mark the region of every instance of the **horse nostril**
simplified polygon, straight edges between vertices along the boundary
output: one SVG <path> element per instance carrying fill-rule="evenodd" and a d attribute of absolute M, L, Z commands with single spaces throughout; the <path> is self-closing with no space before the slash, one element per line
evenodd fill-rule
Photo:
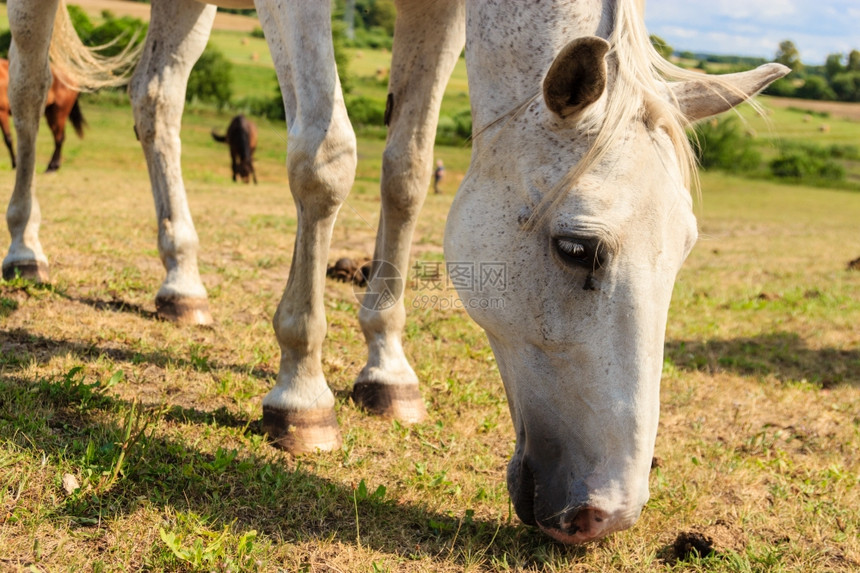
<path fill-rule="evenodd" d="M 579 534 L 588 538 L 597 538 L 606 527 L 605 523 L 608 517 L 606 513 L 598 509 L 589 507 L 578 509 L 567 527 L 571 535 Z"/>

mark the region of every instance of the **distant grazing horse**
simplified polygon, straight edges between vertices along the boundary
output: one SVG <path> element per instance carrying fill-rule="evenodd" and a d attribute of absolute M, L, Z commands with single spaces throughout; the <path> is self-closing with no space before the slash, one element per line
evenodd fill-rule
<path fill-rule="evenodd" d="M 84 135 L 83 129 L 86 124 L 78 102 L 79 91 L 75 90 L 73 81 L 64 77 L 56 70 L 52 70 L 53 80 L 47 98 L 45 109 L 45 116 L 54 138 L 55 144 L 55 149 L 46 171 L 51 172 L 58 170 L 61 165 L 61 154 L 65 136 L 65 128 L 66 120 L 70 119 L 77 134 L 82 139 Z M 0 129 L 3 133 L 4 140 L 10 155 L 12 167 L 16 168 L 16 161 L 9 119 L 11 114 L 8 97 L 9 67 L 9 61 L 5 59 L 0 59 Z"/>
<path fill-rule="evenodd" d="M 253 164 L 253 157 L 257 144 L 257 128 L 255 124 L 241 114 L 234 117 L 228 127 L 226 135 L 219 135 L 213 129 L 212 136 L 215 141 L 229 144 L 232 170 L 232 181 L 236 181 L 238 176 L 247 184 L 251 176 L 257 185 L 257 179 Z"/>
<path fill-rule="evenodd" d="M 519 517 L 565 543 L 582 543 L 631 526 L 648 498 L 648 479 L 658 426 L 659 388 L 667 313 L 675 277 L 698 237 L 689 188 L 695 161 L 684 130 L 692 122 L 725 111 L 788 72 L 786 67 L 771 63 L 741 74 L 710 77 L 673 67 L 653 50 L 643 20 L 644 0 L 561 0 L 528 2 L 492 0 L 398 0 L 385 119 L 389 129 L 382 161 L 381 212 L 373 267 L 358 317 L 370 350 L 353 388 L 354 401 L 368 410 L 405 421 L 421 420 L 427 413 L 401 342 L 405 323 L 404 286 L 412 236 L 433 169 L 433 147 L 443 90 L 465 43 L 474 136 L 471 163 L 448 215 L 444 250 L 451 280 L 470 315 L 486 330 L 502 377 L 516 434 L 516 447 L 508 468 L 508 488 Z M 299 0 L 221 0 L 226 6 L 256 7 L 276 67 L 286 111 L 288 182 L 297 207 L 297 231 L 289 279 L 272 323 L 282 353 L 276 384 L 263 399 L 263 429 L 276 444 L 293 452 L 336 449 L 340 443 L 334 397 L 324 378 L 321 355 L 326 329 L 324 295 L 329 244 L 336 216 L 355 180 L 356 144 L 336 72 L 331 36 L 331 2 Z M 130 86 L 136 127 L 148 163 L 159 229 L 158 248 L 168 274 L 155 299 L 160 316 L 198 323 L 211 321 L 197 263 L 198 239 L 191 219 L 180 169 L 180 127 L 187 77 L 206 45 L 216 8 L 191 0 L 153 0 L 148 37 Z M 13 38 L 10 95 L 19 125 L 20 164 L 7 218 L 13 239 L 2 270 L 46 280 L 48 263 L 38 239 L 39 211 L 33 192 L 33 144 L 42 101 L 50 84 L 47 56 L 53 23 L 69 18 L 54 0 L 7 0 Z M 53 52 L 61 58 L 77 52 L 66 45 Z M 54 32 L 54 44 L 73 36 Z"/>

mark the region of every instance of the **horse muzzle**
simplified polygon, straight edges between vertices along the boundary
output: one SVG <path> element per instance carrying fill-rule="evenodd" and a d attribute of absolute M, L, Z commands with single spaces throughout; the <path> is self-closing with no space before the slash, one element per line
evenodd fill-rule
<path fill-rule="evenodd" d="M 605 507 L 592 496 L 582 481 L 571 484 L 554 480 L 545 481 L 533 471 L 527 461 L 515 457 L 508 466 L 508 487 L 512 502 L 519 518 L 528 525 L 535 525 L 555 540 L 567 544 L 584 544 L 601 538 L 611 533 L 629 528 L 636 522 L 641 510 L 629 511 Z"/>

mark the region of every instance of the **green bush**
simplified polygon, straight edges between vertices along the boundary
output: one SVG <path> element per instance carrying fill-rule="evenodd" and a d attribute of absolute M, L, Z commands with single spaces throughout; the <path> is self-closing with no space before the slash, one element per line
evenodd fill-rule
<path fill-rule="evenodd" d="M 94 26 L 86 12 L 79 6 L 73 4 L 67 5 L 67 7 L 71 22 L 79 37 L 85 42 L 93 32 Z"/>
<path fill-rule="evenodd" d="M 854 146 L 836 146 L 824 147 L 813 144 L 791 143 L 782 146 L 778 157 L 770 162 L 770 170 L 773 176 L 784 179 L 807 180 L 841 181 L 845 179 L 846 173 L 845 168 L 835 159 L 843 157 L 850 153 L 857 153 L 856 149 L 850 149 Z"/>
<path fill-rule="evenodd" d="M 765 89 L 763 93 L 779 97 L 794 97 L 796 90 L 793 79 L 790 74 L 788 77 L 781 78 L 773 82 L 770 86 Z"/>
<path fill-rule="evenodd" d="M 469 143 L 472 133 L 472 123 L 471 112 L 468 108 L 450 115 L 440 115 L 435 141 L 438 145 L 464 145 Z"/>
<path fill-rule="evenodd" d="M 8 59 L 8 53 L 11 43 L 12 38 L 10 30 L 4 30 L 0 35 L 0 57 Z"/>
<path fill-rule="evenodd" d="M 248 115 L 267 118 L 271 120 L 280 120 L 285 121 L 286 117 L 283 101 L 280 95 L 269 97 L 247 97 L 232 103 L 232 107 L 237 110 Z"/>
<path fill-rule="evenodd" d="M 830 157 L 837 159 L 860 160 L 860 147 L 852 144 L 832 144 L 829 149 L 829 153 Z"/>
<path fill-rule="evenodd" d="M 193 68 L 189 78 L 186 94 L 186 102 L 197 101 L 215 103 L 220 109 L 228 105 L 232 97 L 232 65 L 220 51 L 208 44 L 203 53 Z"/>
<path fill-rule="evenodd" d="M 355 127 L 368 126 L 375 126 L 379 127 L 384 126 L 384 119 L 385 107 L 384 103 L 373 99 L 361 96 L 346 98 L 347 111 L 351 122 Z"/>
<path fill-rule="evenodd" d="M 803 85 L 796 89 L 795 94 L 798 98 L 817 100 L 833 100 L 837 99 L 837 95 L 828 83 L 825 78 L 818 76 L 810 76 L 805 81 Z"/>
<path fill-rule="evenodd" d="M 705 169 L 719 169 L 731 172 L 746 172 L 756 170 L 761 164 L 761 156 L 754 146 L 751 138 L 744 133 L 738 119 L 732 116 L 714 120 L 696 125 L 695 135 L 692 139 L 697 152 L 697 156 L 700 166 Z"/>
<path fill-rule="evenodd" d="M 127 17 L 116 18 L 106 10 L 103 15 L 107 19 L 100 26 L 93 28 L 85 14 L 81 13 L 72 20 L 78 34 L 84 44 L 91 47 L 106 46 L 103 50 L 98 50 L 102 55 L 112 56 L 121 52 L 131 44 L 136 45 L 144 41 L 148 24 L 137 18 Z"/>
<path fill-rule="evenodd" d="M 382 28 L 377 27 L 369 29 L 356 29 L 354 38 L 350 43 L 351 47 L 371 49 L 384 49 L 391 50 L 393 43 L 393 37 L 389 36 Z"/>
<path fill-rule="evenodd" d="M 831 79 L 831 88 L 836 94 L 839 100 L 850 102 L 856 102 L 860 101 L 860 72 L 848 71 L 837 74 Z"/>

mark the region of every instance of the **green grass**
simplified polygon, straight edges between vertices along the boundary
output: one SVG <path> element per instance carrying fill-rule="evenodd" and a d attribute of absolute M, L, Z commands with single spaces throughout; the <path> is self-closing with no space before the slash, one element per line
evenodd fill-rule
<path fill-rule="evenodd" d="M 52 265 L 53 285 L 40 287 L 18 280 L 0 282 L 0 569 L 16 571 L 206 571 L 216 569 L 240 571 L 852 571 L 860 567 L 860 330 L 860 273 L 846 270 L 846 263 L 860 255 L 857 233 L 860 194 L 704 173 L 702 200 L 696 207 L 701 238 L 678 278 L 669 317 L 662 389 L 662 415 L 648 505 L 636 527 L 584 548 L 561 547 L 515 518 L 505 488 L 505 467 L 515 440 L 497 368 L 484 335 L 460 310 L 409 309 L 404 346 L 420 378 L 430 418 L 410 427 L 366 415 L 349 400 L 349 390 L 366 357 L 352 288 L 334 281 L 325 287 L 329 329 L 322 364 L 335 396 L 345 445 L 338 451 L 293 458 L 267 445 L 260 431 L 261 398 L 272 385 L 280 359 L 270 323 L 288 274 L 296 215 L 285 179 L 285 126 L 260 120 L 257 187 L 231 183 L 227 148 L 211 140 L 210 129 L 224 130 L 231 114 L 193 106 L 183 120 L 183 169 L 201 246 L 200 264 L 216 323 L 208 328 L 182 328 L 155 319 L 154 295 L 163 276 L 155 245 L 156 227 L 145 164 L 131 128 L 131 111 L 87 95 L 81 104 L 90 126 L 83 141 L 69 135 L 65 164 L 58 174 L 36 178 L 43 219 L 41 238 Z M 369 256 L 379 209 L 378 178 L 383 141 L 361 138 L 357 181 L 336 225 L 330 258 Z M 470 159 L 466 147 L 439 147 L 448 170 L 444 195 L 428 195 L 413 247 L 413 260 L 439 262 L 446 212 Z M 717 553 L 678 559 L 672 545 L 682 532 L 710 535 Z M 47 163 L 52 144 L 44 127 L 37 147 L 39 169 Z M 0 186 L 7 199 L 15 175 L 0 156 Z M 366 53 L 359 73 L 372 74 L 385 54 Z M 774 117 L 774 133 L 793 133 L 797 126 Z M 409 301 L 426 293 L 419 288 L 408 291 Z"/>

